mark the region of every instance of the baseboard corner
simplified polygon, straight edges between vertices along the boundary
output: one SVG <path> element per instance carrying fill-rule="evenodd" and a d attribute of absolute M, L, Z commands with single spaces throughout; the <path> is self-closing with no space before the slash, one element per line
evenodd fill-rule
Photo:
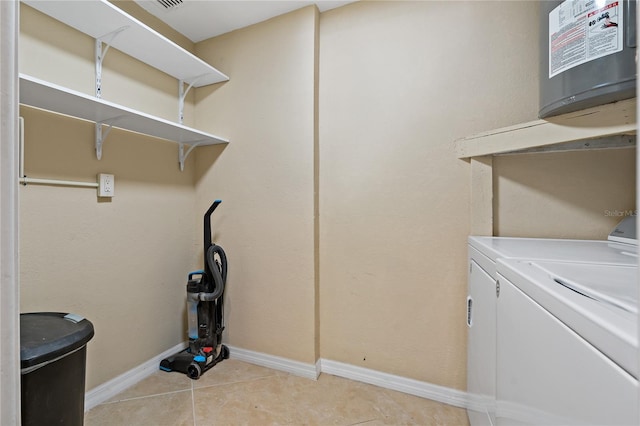
<path fill-rule="evenodd" d="M 92 389 L 85 393 L 85 412 L 107 401 L 126 389 L 138 383 L 158 370 L 160 361 L 167 357 L 183 350 L 188 346 L 188 342 L 183 342 L 167 350 L 147 361 L 120 375 Z"/>
<path fill-rule="evenodd" d="M 314 364 L 297 361 L 286 358 L 249 350 L 232 346 L 228 346 L 230 351 L 230 358 L 269 368 L 280 371 L 286 372 L 298 376 L 316 380 L 319 374 L 319 363 L 317 362 Z"/>

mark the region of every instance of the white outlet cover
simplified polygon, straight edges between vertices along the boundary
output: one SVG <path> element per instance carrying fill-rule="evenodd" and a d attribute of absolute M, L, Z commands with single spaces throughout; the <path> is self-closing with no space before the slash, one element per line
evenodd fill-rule
<path fill-rule="evenodd" d="M 115 184 L 114 175 L 103 173 L 98 174 L 98 184 L 99 182 L 98 191 L 98 197 L 113 197 L 114 195 Z"/>

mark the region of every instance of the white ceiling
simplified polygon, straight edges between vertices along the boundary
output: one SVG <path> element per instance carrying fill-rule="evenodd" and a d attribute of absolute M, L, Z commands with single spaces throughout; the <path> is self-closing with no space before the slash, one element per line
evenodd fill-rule
<path fill-rule="evenodd" d="M 194 42 L 198 42 L 236 29 L 245 27 L 300 8 L 312 4 L 316 4 L 321 12 L 338 7 L 353 1 L 318 0 L 314 1 L 296 0 L 282 0 L 278 1 L 268 0 L 183 0 L 179 6 L 167 9 L 156 0 L 134 0 L 143 8 Z"/>

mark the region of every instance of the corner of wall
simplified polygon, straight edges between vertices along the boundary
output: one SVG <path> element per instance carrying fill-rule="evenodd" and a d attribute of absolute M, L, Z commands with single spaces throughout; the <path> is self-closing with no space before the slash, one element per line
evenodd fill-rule
<path fill-rule="evenodd" d="M 208 200 L 218 197 L 226 200 L 214 219 L 219 233 L 216 238 L 229 254 L 229 278 L 226 298 L 228 321 L 226 338 L 229 345 L 276 356 L 283 356 L 305 363 L 316 362 L 318 353 L 317 202 L 317 134 L 318 12 L 316 6 L 308 6 L 289 13 L 197 43 L 197 55 L 230 76 L 230 80 L 215 86 L 195 89 L 196 124 L 204 131 L 214 130 L 231 141 L 223 148 L 207 147 L 197 151 L 196 211 L 204 210 Z"/>
<path fill-rule="evenodd" d="M 314 78 L 314 112 L 313 127 L 314 149 L 314 284 L 315 290 L 314 295 L 315 303 L 314 307 L 315 321 L 315 335 L 314 339 L 315 351 L 315 358 L 319 363 L 320 355 L 320 271 L 320 204 L 320 181 L 319 170 L 320 166 L 319 127 L 319 54 L 320 32 L 320 12 L 314 4 Z"/>

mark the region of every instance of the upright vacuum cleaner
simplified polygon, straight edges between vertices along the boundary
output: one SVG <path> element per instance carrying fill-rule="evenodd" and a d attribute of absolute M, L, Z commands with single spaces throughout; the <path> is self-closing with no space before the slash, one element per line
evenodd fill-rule
<path fill-rule="evenodd" d="M 192 379 L 197 379 L 205 372 L 221 361 L 229 357 L 229 350 L 226 346 L 221 344 L 222 333 L 224 329 L 224 321 L 223 302 L 227 273 L 227 261 L 225 253 L 222 247 L 212 243 L 210 217 L 222 200 L 215 200 L 204 215 L 204 269 L 188 273 L 187 290 L 187 304 L 189 347 L 173 356 L 162 360 L 160 364 L 160 369 L 166 371 L 176 371 L 186 374 Z"/>

